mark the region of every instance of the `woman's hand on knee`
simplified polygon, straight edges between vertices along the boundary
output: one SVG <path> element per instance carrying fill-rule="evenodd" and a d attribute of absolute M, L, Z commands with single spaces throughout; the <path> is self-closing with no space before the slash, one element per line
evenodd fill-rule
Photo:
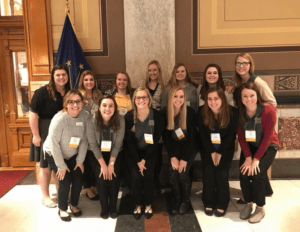
<path fill-rule="evenodd" d="M 247 172 L 248 170 L 248 176 L 252 175 L 252 159 L 251 157 L 247 157 L 245 161 L 241 166 L 240 169 L 242 174 L 245 175 Z"/>
<path fill-rule="evenodd" d="M 58 179 L 59 180 L 63 180 L 65 176 L 67 170 L 69 172 L 71 171 L 67 168 L 68 169 L 65 169 L 57 171 L 56 175 Z"/>
<path fill-rule="evenodd" d="M 82 173 L 84 173 L 84 168 L 83 164 L 80 163 L 76 163 L 76 165 L 74 169 L 75 171 L 77 167 L 78 168 L 79 167 L 80 168 Z"/>
<path fill-rule="evenodd" d="M 112 165 L 108 165 L 108 179 L 111 180 L 113 179 L 113 176 L 116 177 L 116 175 L 114 171 L 114 166 Z"/>
<path fill-rule="evenodd" d="M 253 175 L 257 175 L 260 171 L 259 164 L 259 160 L 258 160 L 254 158 L 252 162 L 251 168 L 252 172 Z"/>
<path fill-rule="evenodd" d="M 173 170 L 179 170 L 179 161 L 176 157 L 172 157 L 170 161 L 171 161 L 171 163 Z"/>
<path fill-rule="evenodd" d="M 187 161 L 181 160 L 180 159 L 179 166 L 179 170 L 178 170 L 180 174 L 183 170 L 184 173 L 186 171 Z"/>
<path fill-rule="evenodd" d="M 143 171 L 146 170 L 145 164 L 146 162 L 144 159 L 139 162 L 137 164 L 139 168 L 139 172 L 140 171 L 142 176 L 144 176 Z"/>
<path fill-rule="evenodd" d="M 108 168 L 106 164 L 102 164 L 101 167 L 99 178 L 101 178 L 102 175 L 103 177 L 104 180 L 108 180 L 109 175 L 108 174 Z"/>

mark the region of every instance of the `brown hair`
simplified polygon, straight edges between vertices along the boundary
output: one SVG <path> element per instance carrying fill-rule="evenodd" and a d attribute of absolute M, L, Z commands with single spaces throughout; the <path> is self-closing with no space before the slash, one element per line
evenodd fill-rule
<path fill-rule="evenodd" d="M 239 117 L 239 124 L 242 125 L 246 123 L 246 108 L 244 104 L 242 102 L 242 91 L 245 89 L 249 89 L 255 91 L 257 95 L 257 102 L 262 105 L 267 101 L 264 101 L 260 94 L 259 90 L 253 82 L 247 82 L 243 84 L 242 84 L 240 89 L 239 96 L 239 108 L 240 112 Z"/>
<path fill-rule="evenodd" d="M 171 86 L 169 87 L 177 86 L 178 84 L 178 82 L 176 78 L 176 72 L 179 67 L 183 66 L 185 68 L 186 72 L 186 81 L 187 83 L 191 83 L 193 85 L 197 88 L 198 86 L 199 85 L 195 82 L 193 76 L 192 78 L 188 71 L 186 67 L 183 63 L 177 63 L 174 67 L 172 73 L 172 74 L 168 82 L 166 87 Z"/>
<path fill-rule="evenodd" d="M 126 77 L 127 83 L 126 94 L 130 94 L 130 93 L 133 89 L 132 90 L 130 78 L 127 72 L 126 71 L 122 71 L 117 73 L 113 83 L 114 87 L 114 88 L 116 91 L 117 93 L 118 91 L 116 81 L 117 80 L 117 76 L 120 74 L 124 74 Z"/>
<path fill-rule="evenodd" d="M 206 79 L 206 74 L 208 69 L 212 67 L 216 68 L 218 73 L 218 81 L 216 83 L 216 87 L 218 88 L 222 88 L 225 92 L 225 86 L 222 75 L 222 71 L 219 65 L 215 64 L 210 64 L 208 65 L 207 65 L 204 71 L 203 84 L 200 91 L 201 99 L 204 100 L 204 99 L 207 94 L 207 92 L 209 88 L 209 84 Z"/>
<path fill-rule="evenodd" d="M 57 65 L 55 66 L 54 66 L 51 72 L 51 77 L 49 83 L 47 85 L 47 90 L 49 94 L 50 98 L 52 98 L 55 102 L 56 100 L 55 90 L 56 91 L 57 91 L 54 79 L 54 75 L 57 70 L 65 70 L 66 74 L 67 72 L 68 80 L 64 87 L 65 93 L 65 94 L 71 89 L 71 85 L 70 78 L 67 68 L 63 65 Z"/>
<path fill-rule="evenodd" d="M 220 109 L 220 110 L 217 116 L 217 121 L 218 125 L 217 125 L 220 129 L 225 128 L 226 128 L 230 121 L 230 109 L 224 92 L 223 89 L 214 87 L 212 88 L 211 88 L 207 91 L 207 95 L 205 97 L 205 103 L 202 109 L 202 113 L 203 117 L 204 125 L 213 130 L 216 125 L 216 122 L 215 115 L 208 105 L 208 94 L 213 93 L 211 92 L 216 92 L 219 97 L 220 98 L 222 103 Z"/>
<path fill-rule="evenodd" d="M 185 92 L 183 88 L 178 86 L 174 86 L 169 92 L 168 100 L 167 113 L 167 121 L 168 119 L 167 125 L 167 129 L 170 130 L 174 129 L 175 128 L 174 121 L 174 113 L 173 100 L 175 95 L 177 91 L 182 90 L 184 93 L 184 103 L 181 107 L 179 114 L 179 127 L 184 130 L 185 129 L 187 128 L 186 124 L 187 118 L 187 112 L 186 97 Z"/>
<path fill-rule="evenodd" d="M 236 63 L 236 59 L 237 61 L 238 57 L 243 57 L 247 59 L 250 63 L 250 67 L 249 71 L 250 77 L 253 73 L 254 75 L 254 68 L 255 68 L 253 59 L 252 58 L 250 55 L 251 54 L 245 53 L 241 53 L 239 54 L 238 54 L 235 60 L 235 65 Z M 237 72 L 235 67 L 235 72 L 234 79 L 236 87 L 240 87 L 242 84 L 242 79 L 241 77 Z"/>
<path fill-rule="evenodd" d="M 116 102 L 113 96 L 109 95 L 105 95 L 99 98 L 99 110 L 96 112 L 95 117 L 97 121 L 97 131 L 101 132 L 104 131 L 104 121 L 102 115 L 100 111 L 102 101 L 105 99 L 110 99 L 113 101 L 115 109 L 114 113 L 110 119 L 108 123 L 108 126 L 115 132 L 119 130 L 120 126 L 119 116 L 118 107 Z"/>
<path fill-rule="evenodd" d="M 81 100 L 83 101 L 84 99 L 80 91 L 76 89 L 71 89 L 73 90 L 69 90 L 65 95 L 63 99 L 63 107 L 62 112 L 67 112 L 67 106 L 68 102 L 72 96 L 76 95 L 80 96 Z"/>
<path fill-rule="evenodd" d="M 151 95 L 148 90 L 149 89 L 145 88 L 140 87 L 136 89 L 133 95 L 132 102 L 133 114 L 133 118 L 134 124 L 136 123 L 137 117 L 137 108 L 135 102 L 136 94 L 141 91 L 145 91 L 147 95 L 149 100 L 148 107 L 151 108 L 152 103 L 152 99 Z M 135 126 L 136 125 L 134 125 L 131 130 L 131 131 L 135 131 Z"/>
<path fill-rule="evenodd" d="M 90 70 L 85 70 L 81 75 L 80 77 L 78 90 L 81 92 L 85 100 L 86 100 L 86 90 L 83 83 L 84 79 L 85 76 L 90 75 L 93 77 L 94 81 L 94 86 L 92 90 L 92 99 L 97 105 L 100 98 L 100 91 L 98 89 L 97 85 L 97 81 L 95 79 L 93 72 Z"/>
<path fill-rule="evenodd" d="M 151 60 L 147 66 L 146 76 L 145 83 L 145 87 L 148 88 L 149 80 L 150 80 L 148 71 L 149 67 L 149 66 L 153 64 L 157 66 L 159 73 L 157 80 L 157 81 L 161 86 L 163 90 L 164 86 L 164 83 L 162 77 L 162 71 L 160 63 L 156 60 L 152 60 L 152 62 Z"/>

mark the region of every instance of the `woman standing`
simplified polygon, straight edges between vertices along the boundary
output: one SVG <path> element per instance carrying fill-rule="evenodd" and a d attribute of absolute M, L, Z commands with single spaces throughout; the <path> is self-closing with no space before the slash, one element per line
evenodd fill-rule
<path fill-rule="evenodd" d="M 78 88 L 79 90 L 82 94 L 87 104 L 83 104 L 83 109 L 87 111 L 91 114 L 93 115 L 98 111 L 99 101 L 99 100 L 102 95 L 102 94 L 98 88 L 92 71 L 90 70 L 85 70 L 81 75 Z M 99 200 L 97 189 L 95 186 L 96 180 L 92 172 L 91 166 L 90 165 L 86 157 L 85 161 L 84 162 L 84 167 L 85 171 L 83 177 L 84 189 L 85 187 L 86 192 L 86 196 L 91 200 Z M 89 149 L 90 151 L 90 146 Z"/>
<path fill-rule="evenodd" d="M 34 161 L 39 163 L 37 170 L 37 179 L 40 186 L 43 195 L 42 202 L 44 205 L 51 208 L 57 205 L 49 196 L 49 186 L 51 177 L 51 173 L 48 168 L 48 163 L 46 159 L 42 148 L 45 140 L 46 140 L 51 120 L 57 112 L 63 109 L 63 98 L 66 92 L 70 90 L 70 79 L 66 68 L 62 65 L 58 65 L 53 68 L 51 74 L 51 78 L 48 84 L 36 90 L 32 98 L 30 106 L 29 122 L 32 134 L 33 134 L 30 150 L 29 161 Z M 58 190 L 58 181 L 55 175 L 52 175 L 55 181 Z"/>
<path fill-rule="evenodd" d="M 133 213 L 135 218 L 138 219 L 142 216 L 142 191 L 144 186 L 145 208 L 145 216 L 147 219 L 152 217 L 153 213 L 152 208 L 154 192 L 154 170 L 157 158 L 157 146 L 164 129 L 164 119 L 160 112 L 151 108 L 151 96 L 148 90 L 144 88 L 138 88 L 133 95 L 133 110 L 129 111 L 125 116 L 126 128 L 126 135 L 129 148 L 130 151 L 128 159 L 128 163 L 131 173 L 133 197 L 136 206 Z"/>
<path fill-rule="evenodd" d="M 117 207 L 117 199 L 119 188 L 121 162 L 120 151 L 122 146 L 125 130 L 125 121 L 123 117 L 118 114 L 117 105 L 113 97 L 109 95 L 104 95 L 99 102 L 99 110 L 94 117 L 89 119 L 88 126 L 87 135 L 89 143 L 89 149 L 87 153 L 87 159 L 91 166 L 95 175 L 97 187 L 99 194 L 102 211 L 100 215 L 102 218 L 107 219 L 109 213 L 112 218 L 116 218 L 118 216 Z"/>
<path fill-rule="evenodd" d="M 247 53 L 242 53 L 237 55 L 235 62 L 235 74 L 234 78 L 235 82 L 235 89 L 233 93 L 236 105 L 239 105 L 239 100 L 240 88 L 243 83 L 249 82 L 253 82 L 256 86 L 261 96 L 265 103 L 263 104 L 269 104 L 276 108 L 277 104 L 277 103 L 275 98 L 271 90 L 266 82 L 259 77 L 254 74 L 254 62 L 251 56 Z M 272 196 L 273 192 L 273 191 L 268 178 L 265 178 L 266 194 L 266 196 Z"/>
<path fill-rule="evenodd" d="M 173 201 L 172 214 L 185 214 L 188 212 L 190 203 L 189 204 L 190 189 L 191 185 L 190 181 L 189 172 L 197 152 L 195 145 L 196 127 L 196 114 L 192 108 L 186 105 L 185 94 L 183 87 L 173 87 L 169 92 L 168 106 L 166 111 L 163 110 L 167 122 L 167 126 L 163 136 L 165 146 L 170 160 L 169 177 L 174 197 Z"/>
<path fill-rule="evenodd" d="M 163 107 L 167 106 L 168 98 L 168 93 L 171 88 L 178 85 L 184 88 L 185 93 L 186 97 L 186 104 L 192 108 L 193 108 L 196 113 L 198 107 L 197 90 L 198 85 L 194 82 L 193 78 L 190 75 L 186 67 L 183 63 L 179 63 L 174 66 L 172 73 L 172 75 L 166 87 L 163 94 L 161 103 L 161 107 Z"/>
<path fill-rule="evenodd" d="M 214 214 L 219 217 L 224 216 L 230 200 L 229 184 L 228 179 L 230 166 L 234 155 L 234 151 L 237 126 L 239 117 L 237 109 L 228 105 L 224 90 L 220 88 L 213 87 L 209 89 L 205 98 L 204 105 L 199 108 L 198 113 L 198 127 L 203 148 L 200 152 L 203 165 L 203 191 L 202 198 L 204 205 L 206 215 L 210 216 Z"/>
<path fill-rule="evenodd" d="M 204 105 L 204 101 L 208 91 L 210 88 L 215 87 L 223 89 L 224 92 L 225 90 L 225 86 L 222 75 L 222 71 L 219 65 L 215 64 L 210 64 L 208 65 L 207 65 L 204 71 L 203 85 L 199 85 L 197 89 L 197 94 L 199 97 L 199 107 L 203 105 Z M 225 92 L 225 94 L 228 104 L 234 106 L 233 97 L 232 93 Z"/>
<path fill-rule="evenodd" d="M 68 198 L 71 184 L 72 184 L 71 193 L 70 208 L 74 216 L 81 216 L 82 214 L 81 210 L 77 207 L 82 186 L 82 175 L 84 171 L 83 163 L 85 158 L 88 145 L 86 134 L 86 127 L 87 121 L 90 115 L 87 111 L 82 111 L 83 101 L 83 95 L 77 90 L 71 90 L 64 96 L 64 109 L 55 115 L 52 120 L 49 129 L 49 134 L 43 147 L 49 164 L 49 169 L 54 171 L 59 179 L 58 202 L 59 211 L 58 212 L 62 221 L 70 221 L 72 217 L 67 213 L 68 203 Z"/>
<path fill-rule="evenodd" d="M 240 180 L 243 196 L 247 204 L 240 214 L 240 219 L 249 219 L 249 223 L 256 223 L 261 221 L 265 214 L 264 208 L 266 192 L 265 184 L 265 180 L 268 168 L 270 167 L 274 160 L 279 146 L 278 136 L 275 130 L 276 118 L 276 109 L 271 105 L 263 105 L 263 100 L 258 89 L 254 83 L 248 82 L 241 86 L 239 101 L 240 105 L 240 117 L 239 121 L 240 125 L 238 131 L 238 139 L 242 150 L 240 158 Z M 257 206 L 255 212 L 251 214 L 254 200 Z"/>

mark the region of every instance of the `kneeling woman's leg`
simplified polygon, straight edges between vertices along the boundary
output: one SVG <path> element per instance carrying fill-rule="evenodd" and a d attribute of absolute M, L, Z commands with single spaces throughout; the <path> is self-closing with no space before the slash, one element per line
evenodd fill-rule
<path fill-rule="evenodd" d="M 252 203 L 254 199 L 253 192 L 252 184 L 251 179 L 252 181 L 252 176 L 248 176 L 248 172 L 244 173 L 246 174 L 241 173 L 240 169 L 239 170 L 240 174 L 239 176 L 240 180 L 240 184 L 242 192 L 244 199 L 247 203 Z M 241 152 L 239 166 L 240 168 L 242 165 L 245 161 L 245 157 L 243 152 Z"/>
<path fill-rule="evenodd" d="M 110 182 L 109 180 L 110 192 L 110 212 L 112 213 L 117 212 L 117 199 L 119 190 L 120 182 L 121 159 L 122 160 L 121 154 L 122 154 L 121 152 L 119 153 L 114 165 L 114 171 L 116 175 L 116 178 L 113 174 L 112 180 Z"/>
<path fill-rule="evenodd" d="M 131 175 L 131 189 L 133 193 L 133 203 L 136 205 L 133 207 L 137 206 L 141 206 L 142 204 L 142 177 L 143 177 L 139 171 L 139 169 L 137 163 L 130 157 L 127 158 L 129 168 Z"/>
<path fill-rule="evenodd" d="M 157 157 L 156 155 L 153 155 L 146 161 L 145 165 L 147 169 L 145 170 L 144 171 L 143 181 L 144 187 L 145 200 L 145 204 L 146 206 L 151 205 L 153 204 L 153 200 L 155 187 L 154 178 L 154 174 L 155 166 L 157 161 Z"/>
<path fill-rule="evenodd" d="M 80 168 L 78 166 L 74 171 L 74 169 L 76 165 L 76 156 L 74 156 L 70 159 L 65 161 L 70 171 L 71 175 L 72 188 L 71 189 L 71 205 L 73 206 L 77 206 L 79 201 L 80 193 L 82 188 L 83 178 L 83 174 Z"/>

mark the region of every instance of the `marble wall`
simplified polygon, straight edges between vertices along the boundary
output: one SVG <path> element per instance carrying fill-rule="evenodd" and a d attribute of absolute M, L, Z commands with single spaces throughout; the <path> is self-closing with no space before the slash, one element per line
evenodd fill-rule
<path fill-rule="evenodd" d="M 175 0 L 154 0 L 150 1 L 146 0 L 124 0 L 124 11 L 125 33 L 125 39 L 126 69 L 131 79 L 133 86 L 137 84 L 139 80 L 144 79 L 146 74 L 147 65 L 151 60 L 155 59 L 159 61 L 162 67 L 164 81 L 168 80 L 171 75 L 172 70 L 175 63 Z"/>

